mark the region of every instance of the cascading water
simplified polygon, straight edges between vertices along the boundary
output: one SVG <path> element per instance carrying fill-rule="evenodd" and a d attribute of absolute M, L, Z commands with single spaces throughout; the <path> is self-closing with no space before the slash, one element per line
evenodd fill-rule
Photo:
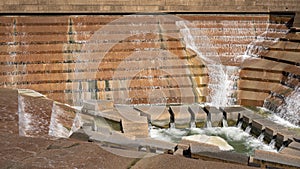
<path fill-rule="evenodd" d="M 226 119 L 224 117 L 222 120 L 223 127 L 228 127 L 228 124 Z"/>
<path fill-rule="evenodd" d="M 245 130 L 246 133 L 250 134 L 252 128 L 250 127 L 252 126 L 247 126 Z"/>
<path fill-rule="evenodd" d="M 207 35 L 201 31 L 201 29 L 195 27 L 192 23 L 188 23 L 184 21 L 179 21 L 175 23 L 180 29 L 180 31 L 183 36 L 186 47 L 191 49 L 198 54 L 196 55 L 202 59 L 205 63 L 208 69 L 209 78 L 210 78 L 208 86 L 210 90 L 209 97 L 211 106 L 219 107 L 233 104 L 236 101 L 233 99 L 231 99 L 232 93 L 233 83 L 231 78 L 233 78 L 229 72 L 235 72 L 231 70 L 234 68 L 227 67 L 222 64 L 219 57 L 218 53 L 212 49 L 212 45 Z M 204 48 L 207 50 L 212 50 L 203 54 L 201 50 Z"/>
<path fill-rule="evenodd" d="M 258 137 L 258 141 L 259 140 L 263 142 L 264 136 L 265 136 L 263 131 Z"/>
<path fill-rule="evenodd" d="M 241 121 L 239 121 L 237 125 L 237 128 L 241 129 L 243 122 Z"/>
<path fill-rule="evenodd" d="M 191 129 L 196 128 L 196 125 L 195 121 L 191 121 L 193 122 L 190 122 L 190 127 Z"/>
<path fill-rule="evenodd" d="M 275 113 L 279 116 L 297 126 L 300 126 L 300 101 L 299 103 L 300 97 L 300 88 L 298 87 L 288 96 L 285 98 L 284 99 L 284 103 L 278 107 Z"/>
<path fill-rule="evenodd" d="M 188 128 L 184 129 L 162 129 L 153 127 L 150 131 L 150 137 L 156 139 L 171 142 L 179 143 L 182 139 L 182 137 L 186 136 L 197 135 L 218 136 L 224 139 L 230 145 L 235 149 L 233 151 L 240 153 L 249 155 L 253 154 L 254 150 L 258 149 L 267 151 L 278 152 L 274 149 L 273 149 L 268 145 L 260 141 L 249 134 L 235 127 L 225 127 L 203 128 L 196 128 L 192 129 Z"/>
<path fill-rule="evenodd" d="M 171 129 L 175 129 L 175 123 L 173 122 L 169 124 L 169 128 Z"/>
<path fill-rule="evenodd" d="M 275 149 L 276 140 L 274 139 L 272 139 L 269 144 L 269 146 L 273 149 Z"/>

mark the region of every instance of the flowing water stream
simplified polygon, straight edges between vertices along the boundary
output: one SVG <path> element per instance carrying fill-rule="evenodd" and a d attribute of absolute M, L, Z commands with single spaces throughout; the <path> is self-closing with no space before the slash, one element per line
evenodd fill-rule
<path fill-rule="evenodd" d="M 232 151 L 239 153 L 248 155 L 252 155 L 254 152 L 254 150 L 259 149 L 268 151 L 277 152 L 274 148 L 270 147 L 273 145 L 268 145 L 240 129 L 236 127 L 222 127 L 200 128 L 195 128 L 179 129 L 175 128 L 163 129 L 152 127 L 150 130 L 150 137 L 156 139 L 170 142 L 179 143 L 184 136 L 199 135 L 197 134 L 212 136 L 218 136 L 222 138 L 227 141 L 229 145 L 230 145 L 235 149 Z"/>

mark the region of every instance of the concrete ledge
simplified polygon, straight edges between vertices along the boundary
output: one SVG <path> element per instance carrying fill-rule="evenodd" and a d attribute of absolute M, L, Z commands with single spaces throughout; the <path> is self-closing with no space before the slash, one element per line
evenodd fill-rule
<path fill-rule="evenodd" d="M 240 154 L 241 153 L 229 152 L 223 152 L 225 151 L 219 152 L 213 152 L 209 151 L 207 152 L 202 152 L 194 153 L 192 154 L 192 158 L 197 158 L 211 160 L 218 161 L 234 163 L 245 165 L 248 165 L 248 158 L 250 158 L 246 155 Z"/>
<path fill-rule="evenodd" d="M 205 108 L 204 106 L 204 110 L 207 114 L 207 116 L 208 120 L 206 121 L 210 121 L 212 123 L 212 127 L 216 127 L 221 126 L 222 121 L 224 117 L 223 112 L 222 112 L 218 109 L 216 107 L 212 107 L 206 106 Z"/>
<path fill-rule="evenodd" d="M 297 142 L 293 142 L 289 144 L 288 147 L 296 150 L 300 151 L 300 143 Z"/>
<path fill-rule="evenodd" d="M 256 163 L 260 163 L 263 168 L 267 166 L 270 167 L 292 167 L 300 167 L 300 157 L 298 156 L 294 156 L 283 154 L 271 152 L 260 150 L 256 150 L 254 154 L 254 162 Z"/>

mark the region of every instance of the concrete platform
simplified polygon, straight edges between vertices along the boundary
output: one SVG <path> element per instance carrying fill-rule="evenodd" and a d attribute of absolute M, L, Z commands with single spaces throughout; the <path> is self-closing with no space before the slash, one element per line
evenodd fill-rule
<path fill-rule="evenodd" d="M 146 115 L 150 116 L 150 121 L 152 125 L 155 125 L 160 127 L 167 128 L 169 127 L 170 119 L 170 115 L 168 111 L 168 108 L 164 105 L 160 106 L 152 105 L 137 105 L 139 106 L 135 106 L 135 110 L 136 109 L 142 112 Z"/>
<path fill-rule="evenodd" d="M 222 121 L 224 117 L 223 112 L 216 108 L 217 107 L 212 107 L 206 106 L 205 105 L 204 110 L 207 114 L 208 122 L 209 120 L 212 124 L 212 127 L 215 127 L 222 126 Z"/>
<path fill-rule="evenodd" d="M 190 113 L 188 110 L 189 107 L 187 106 L 170 106 L 170 107 L 172 110 L 174 114 L 175 120 L 175 124 L 176 128 L 189 128 L 190 126 L 190 124 L 193 120 L 195 123 L 195 115 Z"/>
<path fill-rule="evenodd" d="M 268 166 L 269 167 L 274 167 L 295 168 L 300 167 L 300 157 L 298 156 L 289 155 L 278 153 L 271 152 L 260 150 L 255 150 L 254 157 L 253 155 L 254 161 L 254 162 L 260 164 L 261 167 L 263 168 Z"/>
<path fill-rule="evenodd" d="M 248 110 L 242 107 L 223 107 L 219 109 L 223 112 L 223 115 L 224 113 L 226 119 L 229 126 L 236 126 L 238 121 L 239 121 L 239 117 L 242 116 L 243 112 L 248 111 Z"/>
<path fill-rule="evenodd" d="M 188 109 L 188 111 L 192 114 L 194 114 L 195 118 L 196 126 L 199 127 L 205 127 L 205 123 L 207 120 L 207 115 L 206 113 L 199 104 L 194 104 L 196 105 L 190 105 Z"/>

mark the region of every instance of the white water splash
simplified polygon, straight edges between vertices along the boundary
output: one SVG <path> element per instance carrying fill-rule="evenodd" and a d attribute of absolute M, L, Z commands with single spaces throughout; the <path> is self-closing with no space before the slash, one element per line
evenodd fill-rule
<path fill-rule="evenodd" d="M 191 129 L 196 128 L 196 124 L 193 120 L 193 122 L 190 122 L 190 127 Z"/>
<path fill-rule="evenodd" d="M 268 120 L 269 119 L 274 122 L 282 126 L 290 128 L 296 128 L 300 129 L 300 126 L 295 125 L 288 121 L 282 118 L 275 114 L 272 114 L 268 116 Z"/>
<path fill-rule="evenodd" d="M 240 129 L 241 129 L 243 122 L 241 121 L 239 121 L 237 125 L 237 128 Z"/>
<path fill-rule="evenodd" d="M 19 125 L 19 135 L 22 136 L 30 136 L 27 133 L 27 131 L 29 131 L 33 129 L 34 128 L 30 125 L 32 122 L 32 118 L 31 114 L 25 112 L 25 102 L 23 97 L 22 96 L 18 96 L 18 109 Z"/>
<path fill-rule="evenodd" d="M 233 87 L 234 85 L 233 80 L 233 76 L 232 72 L 237 72 L 238 67 L 225 66 L 222 64 L 218 54 L 213 48 L 209 38 L 201 29 L 197 28 L 194 24 L 183 21 L 179 21 L 175 24 L 180 28 L 180 32 L 183 36 L 186 47 L 192 49 L 202 61 L 204 61 L 208 69 L 209 78 L 209 82 L 208 87 L 210 89 L 209 100 L 209 104 L 213 106 L 218 107 L 232 105 L 236 101 L 231 99 Z M 202 51 L 205 47 L 205 56 Z"/>
<path fill-rule="evenodd" d="M 264 137 L 265 136 L 263 132 L 258 136 L 258 140 L 263 141 Z"/>
<path fill-rule="evenodd" d="M 224 127 L 228 127 L 228 124 L 226 119 L 222 119 L 223 128 Z"/>
<path fill-rule="evenodd" d="M 246 133 L 250 134 L 251 130 L 251 126 L 247 126 L 247 128 L 245 130 Z"/>
<path fill-rule="evenodd" d="M 284 104 L 283 104 L 277 108 L 276 113 L 279 116 L 288 121 L 294 125 L 298 127 L 300 127 L 300 88 L 296 88 L 291 94 L 284 99 Z"/>
<path fill-rule="evenodd" d="M 155 139 L 160 140 L 177 143 L 181 141 L 182 137 L 192 135 L 198 135 L 198 134 L 210 136 L 218 136 L 224 139 L 233 147 L 234 147 L 236 152 L 243 153 L 250 155 L 251 154 L 257 149 L 268 151 L 277 152 L 277 150 L 272 148 L 268 145 L 240 129 L 236 127 L 219 127 L 205 128 L 183 129 L 162 129 L 153 127 L 150 131 L 150 137 Z M 242 146 L 245 147 L 241 150 L 237 150 Z"/>

